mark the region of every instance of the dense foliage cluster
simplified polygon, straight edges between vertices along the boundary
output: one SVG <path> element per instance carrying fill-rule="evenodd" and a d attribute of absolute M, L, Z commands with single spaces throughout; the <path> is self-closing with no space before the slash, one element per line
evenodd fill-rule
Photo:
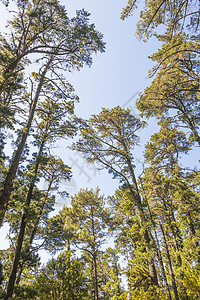
<path fill-rule="evenodd" d="M 0 299 L 71 300 L 77 299 L 112 300 L 125 299 L 195 300 L 200 298 L 200 200 L 200 175 L 198 167 L 189 165 L 184 155 L 199 155 L 200 139 L 200 87 L 199 2 L 194 0 L 146 0 L 142 8 L 140 1 L 129 1 L 120 18 L 125 19 L 138 7 L 141 13 L 137 28 L 138 37 L 147 41 L 153 33 L 161 43 L 161 48 L 151 56 L 156 66 L 151 70 L 152 84 L 146 88 L 137 101 L 137 106 L 141 114 L 141 119 L 135 118 L 129 109 L 124 109 L 119 106 L 109 109 L 103 108 L 99 115 L 93 115 L 86 121 L 74 115 L 74 104 L 78 99 L 73 88 L 64 75 L 68 71 L 79 70 L 85 65 L 92 66 L 92 53 L 103 52 L 105 47 L 102 36 L 89 21 L 89 14 L 83 10 L 77 12 L 76 16 L 70 19 L 64 7 L 56 0 L 28 0 L 16 2 L 16 13 L 8 23 L 9 34 L 0 36 L 0 224 L 9 223 L 10 248 L 1 251 L 0 272 Z M 101 182 L 95 190 L 86 187 L 71 197 L 70 206 L 64 206 L 58 213 L 51 216 L 61 182 L 70 180 L 73 170 L 51 150 L 57 140 L 70 140 L 78 131 L 79 136 L 71 146 L 73 150 L 81 152 L 87 161 L 97 165 L 119 180 L 119 186 L 113 195 L 106 197 L 101 194 Z M 137 177 L 134 151 L 139 142 L 139 132 L 147 125 L 142 118 L 156 118 L 160 130 L 152 135 L 145 147 L 143 173 Z M 38 252 L 42 249 L 58 255 L 42 267 Z M 113 247 L 106 247 L 109 240 L 113 242 Z M 10 1 L 2 1 L 8 6 Z M 61 193 L 66 196 L 66 190 Z"/>

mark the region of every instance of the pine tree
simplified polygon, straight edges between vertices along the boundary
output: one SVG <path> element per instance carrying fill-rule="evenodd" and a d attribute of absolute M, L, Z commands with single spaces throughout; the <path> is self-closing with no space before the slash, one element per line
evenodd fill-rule
<path fill-rule="evenodd" d="M 22 31 L 24 24 L 28 26 L 27 30 L 29 29 L 30 24 L 34 24 L 33 31 L 37 28 L 37 25 L 41 26 L 41 22 L 46 21 L 49 29 L 47 36 L 47 41 L 44 40 L 44 45 L 39 43 L 33 46 L 34 52 L 38 55 L 35 61 L 40 63 L 40 70 L 35 76 L 37 83 L 36 89 L 31 91 L 31 106 L 26 120 L 26 124 L 21 132 L 20 141 L 11 161 L 10 165 L 1 189 L 0 198 L 0 209 L 1 213 L 0 222 L 2 225 L 3 220 L 11 194 L 13 184 L 19 164 L 30 130 L 41 93 L 43 93 L 46 85 L 47 88 L 50 81 L 56 87 L 58 79 L 63 84 L 62 74 L 64 70 L 80 69 L 85 64 L 90 66 L 92 62 L 91 54 L 98 51 L 104 51 L 104 44 L 102 41 L 102 35 L 96 31 L 93 24 L 89 26 L 88 21 L 89 14 L 84 11 L 77 11 L 77 16 L 69 20 L 63 7 L 56 2 L 53 2 L 53 12 L 56 11 L 56 17 L 48 12 L 45 5 L 41 7 L 40 14 L 37 14 L 35 9 L 32 10 L 32 7 L 28 3 L 24 8 L 22 15 L 17 15 L 11 24 L 13 29 L 16 34 L 16 43 L 18 39 L 20 44 L 24 41 L 17 37 Z M 34 16 L 36 15 L 40 15 L 41 21 L 37 23 L 37 18 L 30 22 L 29 17 L 30 14 Z M 28 40 L 34 38 L 34 34 L 29 36 L 29 30 L 28 33 Z M 18 59 L 13 61 L 12 66 L 16 64 Z M 27 46 L 26 42 L 22 45 L 26 48 Z M 35 3 L 40 5 L 40 1 Z M 46 3 L 41 2 L 41 5 Z M 53 24 L 51 23 L 53 17 Z M 46 47 L 46 41 L 48 45 Z"/>
<path fill-rule="evenodd" d="M 164 29 L 169 30 L 171 37 L 174 32 L 178 31 L 187 25 L 195 32 L 199 25 L 199 2 L 195 0 L 187 1 L 189 0 L 146 0 L 143 5 L 142 1 L 132 0 L 128 0 L 128 4 L 123 8 L 121 15 L 121 19 L 124 19 L 131 15 L 132 15 L 133 11 L 139 7 L 140 11 L 140 18 L 137 25 L 137 36 L 146 40 L 155 33 L 157 33 L 159 25 L 164 25 Z"/>
<path fill-rule="evenodd" d="M 26 229 L 28 216 L 28 211 L 32 200 L 34 188 L 38 179 L 38 174 L 41 167 L 40 165 L 44 163 L 45 158 L 44 152 L 47 145 L 60 138 L 69 136 L 73 136 L 76 131 L 76 127 L 73 123 L 70 118 L 70 114 L 73 114 L 73 101 L 68 101 L 68 99 L 60 100 L 58 95 L 58 99 L 53 102 L 52 100 L 47 98 L 38 108 L 38 113 L 39 121 L 38 119 L 37 129 L 35 137 L 35 146 L 38 146 L 38 152 L 35 157 L 35 162 L 34 162 L 28 190 L 26 198 L 25 209 L 23 213 L 18 238 L 16 245 L 16 249 L 14 258 L 7 289 L 7 298 L 11 297 L 13 292 L 21 251 Z M 46 172 L 51 176 L 48 194 L 51 189 L 51 185 L 58 180 L 58 174 L 54 174 L 58 172 L 60 177 L 69 179 L 69 174 L 70 172 L 69 167 L 64 165 L 61 160 L 56 160 L 51 158 L 46 161 L 48 168 L 42 166 L 43 170 L 43 173 L 46 168 Z M 33 235 L 30 239 L 31 244 L 33 240 L 35 234 L 33 231 Z M 44 199 L 43 207 L 45 205 L 46 199 Z M 40 216 L 37 216 L 38 220 L 40 220 Z M 37 226 L 36 224 L 35 230 L 37 230 Z M 56 92 L 54 97 L 57 97 Z M 41 214 L 44 209 L 39 213 Z M 69 117 L 66 116 L 69 114 Z"/>
<path fill-rule="evenodd" d="M 37 292 L 37 295 L 35 299 L 46 300 L 60 299 L 61 300 L 87 299 L 87 290 L 86 279 L 84 273 L 84 267 L 82 262 L 78 259 L 74 257 L 70 251 L 64 251 L 59 255 L 57 259 L 53 259 L 47 263 L 47 265 L 42 269 L 40 271 L 39 275 L 38 275 L 34 284 L 34 287 Z"/>
<path fill-rule="evenodd" d="M 74 145 L 73 149 L 77 150 L 83 153 L 90 162 L 98 162 L 102 167 L 107 168 L 109 173 L 113 174 L 114 178 L 119 178 L 128 188 L 133 198 L 135 208 L 137 208 L 139 212 L 141 224 L 143 231 L 143 237 L 145 245 L 145 251 L 150 254 L 147 259 L 149 268 L 150 275 L 152 279 L 152 284 L 157 285 L 158 283 L 157 274 L 152 253 L 151 254 L 152 243 L 148 226 L 147 217 L 136 179 L 134 169 L 134 154 L 133 156 L 134 147 L 138 142 L 138 137 L 135 132 L 143 126 L 140 120 L 131 115 L 130 110 L 121 109 L 119 106 L 109 110 L 104 108 L 99 115 L 93 115 L 88 121 L 84 121 L 81 130 L 81 137 L 78 142 Z"/>
<path fill-rule="evenodd" d="M 170 41 L 168 36 L 158 38 L 165 41 L 159 51 L 151 56 L 152 60 L 157 63 L 153 70 L 153 74 L 157 75 L 149 87 L 145 89 L 144 93 L 137 102 L 137 107 L 142 113 L 142 115 L 149 117 L 155 116 L 159 120 L 177 123 L 175 125 L 181 127 L 183 126 L 190 130 L 190 140 L 195 140 L 200 146 L 199 125 L 200 127 L 199 110 L 199 78 L 200 80 L 198 53 L 199 53 L 199 43 L 197 39 L 190 40 L 184 33 L 178 33 Z"/>
<path fill-rule="evenodd" d="M 91 282 L 93 287 L 94 293 L 94 299 L 96 300 L 100 299 L 99 290 L 99 274 L 98 259 L 101 247 L 105 241 L 106 237 L 107 228 L 107 223 L 109 219 L 108 211 L 104 206 L 104 197 L 99 195 L 99 190 L 98 187 L 95 191 L 89 190 L 80 190 L 71 200 L 71 208 L 64 208 L 63 211 L 66 217 L 66 226 L 69 226 L 69 229 L 76 227 L 76 229 L 74 232 L 74 236 L 71 242 L 79 249 L 83 252 L 86 260 L 88 262 L 91 269 L 90 274 Z"/>

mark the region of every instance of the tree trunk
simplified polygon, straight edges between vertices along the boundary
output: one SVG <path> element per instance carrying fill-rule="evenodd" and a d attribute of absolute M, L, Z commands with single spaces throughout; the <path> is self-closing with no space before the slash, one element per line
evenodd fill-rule
<path fill-rule="evenodd" d="M 17 150 L 13 159 L 6 177 L 2 188 L 0 192 L 0 227 L 2 226 L 3 220 L 5 215 L 12 190 L 13 186 L 13 182 L 15 178 L 16 174 L 24 147 L 27 139 L 34 115 L 37 104 L 46 74 L 49 68 L 52 59 L 50 59 L 41 75 L 36 92 L 35 96 L 32 103 L 28 119 L 24 128 L 23 131 L 22 137 Z"/>
<path fill-rule="evenodd" d="M 181 267 L 182 265 L 182 261 L 181 257 L 179 253 L 179 250 L 182 249 L 182 245 L 183 241 L 182 240 L 181 233 L 177 225 L 177 223 L 174 214 L 172 205 L 169 202 L 169 205 L 164 197 L 163 198 L 163 202 L 166 213 L 168 210 L 168 205 L 170 210 L 170 215 L 167 214 L 166 217 L 168 223 L 172 233 L 174 246 L 177 253 L 178 253 L 177 258 L 178 265 Z"/>
<path fill-rule="evenodd" d="M 22 220 L 21 223 L 19 235 L 18 237 L 16 249 L 11 271 L 8 283 L 6 295 L 4 299 L 7 300 L 12 297 L 14 289 L 15 282 L 17 270 L 19 262 L 21 251 L 24 236 L 26 224 L 26 214 L 23 214 Z"/>
<path fill-rule="evenodd" d="M 171 261 L 169 250 L 166 239 L 164 229 L 161 223 L 160 222 L 160 227 L 163 239 L 165 249 L 168 263 L 169 271 L 171 277 L 173 290 L 174 290 L 175 299 L 178 300 L 179 300 L 179 299 L 176 283 L 174 274 Z"/>
<path fill-rule="evenodd" d="M 157 246 L 158 246 L 157 255 L 159 263 L 163 277 L 164 283 L 166 289 L 168 300 L 172 300 L 172 299 L 168 283 L 165 270 L 163 262 L 162 255 L 160 249 L 159 241 L 157 235 L 156 231 L 155 229 L 155 234 Z"/>
<path fill-rule="evenodd" d="M 150 231 L 150 234 L 151 238 L 157 246 L 156 249 L 158 261 L 160 266 L 164 282 L 164 284 L 166 289 L 168 300 L 172 300 L 172 299 L 168 283 L 164 266 L 163 260 L 162 258 L 162 254 L 160 250 L 160 246 L 156 229 L 154 229 L 154 233 L 156 242 L 155 242 L 153 237 Z M 146 196 L 145 195 L 145 199 L 148 209 L 152 224 L 153 224 L 155 227 L 156 223 L 154 220 L 149 203 Z M 143 189 L 143 186 L 142 187 Z"/>
<path fill-rule="evenodd" d="M 36 162 L 34 173 L 35 173 L 30 185 L 26 200 L 26 206 L 25 211 L 23 214 L 20 227 L 20 231 L 18 236 L 16 249 L 15 250 L 15 254 L 10 274 L 6 293 L 5 300 L 7 300 L 12 297 L 14 289 L 16 279 L 17 271 L 21 254 L 21 251 L 24 238 L 27 221 L 27 211 L 30 206 L 31 198 L 32 200 L 33 190 L 34 188 L 39 166 L 41 159 L 42 153 L 44 146 L 45 141 L 43 141 L 40 147 L 40 149 L 37 157 Z"/>
<path fill-rule="evenodd" d="M 93 268 L 94 284 L 94 290 L 95 294 L 94 296 L 94 300 L 98 300 L 99 299 L 98 292 L 98 284 L 97 267 L 96 256 L 95 241 L 96 241 L 95 228 L 94 221 L 93 208 L 91 208 L 91 213 L 92 229 L 92 234 L 94 238 L 93 256 Z"/>
<path fill-rule="evenodd" d="M 151 279 L 152 285 L 158 285 L 158 281 L 157 274 L 154 262 L 154 259 L 150 257 L 146 260 L 148 261 L 149 272 L 151 276 Z M 145 245 L 146 251 L 148 254 L 150 250 L 149 246 L 150 244 L 150 240 L 149 233 L 146 228 L 144 235 L 144 240 L 146 247 Z"/>
<path fill-rule="evenodd" d="M 95 253 L 93 256 L 93 264 L 94 280 L 94 287 L 95 295 L 94 299 L 97 300 L 99 299 L 98 294 L 98 285 L 97 270 L 96 255 Z"/>
<path fill-rule="evenodd" d="M 146 217 L 145 217 L 142 205 L 142 203 L 135 175 L 131 162 L 129 158 L 127 158 L 127 161 L 133 185 L 135 189 L 135 194 L 133 190 L 133 195 L 134 194 L 136 200 L 136 204 L 140 212 L 140 215 L 143 222 L 144 223 L 143 226 L 146 226 Z M 150 258 L 147 259 L 148 262 L 149 272 L 151 276 L 152 284 L 154 285 L 158 285 L 158 281 L 156 267 L 155 269 L 154 259 L 150 257 Z M 149 233 L 147 228 L 146 227 L 144 234 L 144 239 L 146 251 L 148 253 L 150 250 L 150 238 Z"/>
<path fill-rule="evenodd" d="M 28 246 L 25 249 L 25 253 L 27 253 L 29 252 L 34 239 L 37 232 L 37 229 L 43 212 L 44 208 L 44 206 L 48 197 L 49 192 L 50 192 L 53 181 L 54 180 L 51 180 L 47 191 L 46 192 L 45 198 L 44 198 L 40 212 L 35 225 L 33 229 L 30 237 Z M 16 285 L 18 285 L 20 281 L 23 270 L 23 265 L 21 265 L 21 267 L 19 269 L 16 281 Z M 69 245 L 68 247 L 68 251 L 70 251 Z"/>

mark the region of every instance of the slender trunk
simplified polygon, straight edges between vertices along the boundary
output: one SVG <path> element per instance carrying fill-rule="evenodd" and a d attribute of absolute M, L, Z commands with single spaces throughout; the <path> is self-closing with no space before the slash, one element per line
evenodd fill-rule
<path fill-rule="evenodd" d="M 23 270 L 23 264 L 22 264 L 19 269 L 16 280 L 15 285 L 18 286 L 20 282 Z"/>
<path fill-rule="evenodd" d="M 25 253 L 27 253 L 29 252 L 34 239 L 37 232 L 37 231 L 39 224 L 44 208 L 44 206 L 48 198 L 48 195 L 51 189 L 52 183 L 53 183 L 53 179 L 52 179 L 49 184 L 48 189 L 46 192 L 46 194 L 42 203 L 42 208 L 41 206 L 40 212 L 37 218 L 35 225 L 33 229 L 30 237 L 28 246 L 25 249 Z M 20 281 L 23 270 L 23 265 L 21 265 L 19 269 L 16 281 L 16 285 L 18 285 Z M 70 250 L 70 246 L 69 245 L 68 247 L 68 251 Z M 69 244 L 68 242 L 68 246 Z"/>
<path fill-rule="evenodd" d="M 93 208 L 92 206 L 91 211 L 92 228 L 92 234 L 94 238 L 93 256 L 93 268 L 94 284 L 94 293 L 95 291 L 94 299 L 97 300 L 99 299 L 98 292 L 98 282 L 97 269 L 96 254 L 95 243 L 96 239 L 95 228 L 94 221 Z"/>
<path fill-rule="evenodd" d="M 16 174 L 24 147 L 26 142 L 33 119 L 35 111 L 40 94 L 46 74 L 49 68 L 51 61 L 50 59 L 41 75 L 40 79 L 36 92 L 35 96 L 33 100 L 29 114 L 29 116 L 23 131 L 22 137 L 17 150 L 13 159 L 6 177 L 2 188 L 0 192 L 0 227 L 1 227 L 5 215 L 12 190 L 13 186 L 13 182 L 16 176 Z"/>
<path fill-rule="evenodd" d="M 14 258 L 10 275 L 8 283 L 6 295 L 4 299 L 7 300 L 12 297 L 14 289 L 15 282 L 17 270 L 19 262 L 21 251 L 24 235 L 26 224 L 26 218 L 25 213 L 22 218 L 19 235 L 18 236 L 17 244 Z"/>
<path fill-rule="evenodd" d="M 172 299 L 168 283 L 165 270 L 163 262 L 162 255 L 160 250 L 160 246 L 156 231 L 155 229 L 155 234 L 156 242 L 158 247 L 157 254 L 158 259 L 162 274 L 164 282 L 165 287 L 166 289 L 168 300 L 172 300 Z"/>
<path fill-rule="evenodd" d="M 167 243 L 165 234 L 164 229 L 161 223 L 160 222 L 160 227 L 163 239 L 165 249 L 168 263 L 169 271 L 171 277 L 173 290 L 174 290 L 175 299 L 178 300 L 179 300 L 179 299 L 176 283 L 174 274 L 171 261 L 168 245 Z"/>
<path fill-rule="evenodd" d="M 163 261 L 162 256 L 160 249 L 160 246 L 157 234 L 156 229 L 154 229 L 155 241 L 154 239 L 150 232 L 150 234 L 151 238 L 157 246 L 156 249 L 158 261 L 160 266 L 164 282 L 165 287 L 166 289 L 168 300 L 172 300 L 172 299 L 168 283 L 165 270 Z M 145 199 L 148 209 L 151 220 L 152 225 L 156 226 L 156 222 L 154 220 L 149 203 L 146 196 L 145 195 Z M 143 186 L 142 187 L 143 189 Z M 144 189 L 143 190 L 144 192 Z"/>
<path fill-rule="evenodd" d="M 117 276 L 117 280 L 119 283 L 119 271 L 117 261 L 115 264 L 115 271 Z M 120 285 L 118 282 L 117 287 L 118 298 L 121 294 L 121 292 Z"/>
<path fill-rule="evenodd" d="M 142 205 L 142 203 L 138 187 L 134 172 L 131 162 L 129 158 L 127 158 L 127 160 L 131 177 L 133 186 L 134 186 L 135 190 L 135 196 L 137 205 L 140 212 L 140 215 L 143 222 L 144 223 L 143 226 L 146 226 L 146 217 L 145 217 Z M 151 280 L 153 285 L 158 285 L 157 271 L 156 270 L 154 260 L 152 257 L 150 257 L 146 260 L 148 261 L 149 272 L 151 276 Z M 144 234 L 144 239 L 146 251 L 148 254 L 150 250 L 150 242 L 151 242 L 148 230 L 146 227 Z"/>
<path fill-rule="evenodd" d="M 150 256 L 147 260 L 149 269 L 149 272 L 151 276 L 151 279 L 152 285 L 158 285 L 158 281 L 157 274 L 154 262 L 154 259 L 151 257 Z M 150 247 L 149 249 L 150 241 L 149 233 L 146 228 L 144 235 L 144 239 L 146 251 L 148 254 L 150 251 Z"/>
<path fill-rule="evenodd" d="M 18 236 L 16 249 L 15 250 L 15 254 L 10 274 L 8 282 L 7 290 L 5 298 L 5 300 L 7 300 L 12 297 L 14 289 L 16 278 L 19 262 L 20 259 L 22 246 L 25 234 L 25 232 L 27 221 L 27 213 L 29 206 L 30 208 L 30 203 L 32 198 L 34 186 L 35 186 L 35 182 L 37 177 L 38 170 L 41 159 L 42 153 L 44 146 L 45 142 L 43 141 L 40 147 L 40 148 L 36 162 L 34 173 L 35 173 L 30 185 L 26 200 L 26 206 L 25 211 L 23 214 L 20 227 L 20 231 Z"/>
<path fill-rule="evenodd" d="M 177 258 L 178 265 L 181 267 L 182 265 L 182 261 L 181 257 L 179 253 L 179 251 L 182 247 L 182 240 L 180 231 L 177 225 L 177 223 L 174 214 L 172 205 L 168 204 L 165 198 L 163 196 L 163 202 L 166 213 L 168 210 L 168 206 L 169 205 L 170 211 L 170 215 L 167 214 L 166 217 L 168 223 L 172 233 L 174 246 L 177 253 L 178 253 Z"/>
<path fill-rule="evenodd" d="M 94 287 L 95 295 L 94 299 L 97 300 L 99 299 L 98 294 L 98 285 L 97 270 L 96 255 L 95 253 L 93 256 L 93 264 L 94 280 Z"/>
<path fill-rule="evenodd" d="M 177 258 L 178 264 L 180 268 L 182 265 L 182 261 L 181 257 L 179 253 L 179 246 L 177 240 L 177 236 L 174 230 L 174 227 L 171 223 L 170 225 L 171 231 L 172 233 L 174 246 L 177 253 L 178 253 Z"/>

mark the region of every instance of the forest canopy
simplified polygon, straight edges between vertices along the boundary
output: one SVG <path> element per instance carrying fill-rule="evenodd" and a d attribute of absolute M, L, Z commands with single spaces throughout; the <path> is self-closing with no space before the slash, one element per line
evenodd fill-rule
<path fill-rule="evenodd" d="M 150 83 L 139 95 L 135 103 L 139 112 L 137 117 L 130 108 L 118 105 L 105 107 L 88 118 L 82 118 L 79 113 L 75 113 L 75 106 L 81 99 L 68 79 L 68 73 L 82 72 L 85 67 L 92 66 L 95 53 L 99 59 L 106 49 L 103 35 L 90 20 L 91 16 L 85 9 L 77 10 L 74 16 L 69 16 L 68 9 L 57 0 L 23 0 L 17 1 L 1 1 L 7 8 L 15 4 L 15 13 L 9 10 L 10 17 L 6 26 L 6 33 L 2 30 L 0 37 L 0 225 L 9 225 L 9 248 L 0 251 L 0 299 L 70 300 L 107 300 L 130 299 L 143 300 L 196 300 L 200 298 L 200 179 L 199 166 L 189 159 L 195 155 L 199 161 L 200 133 L 200 48 L 199 37 L 200 3 L 195 0 L 164 0 L 128 1 L 121 13 L 121 19 L 131 18 L 136 12 L 141 13 L 135 31 L 137 39 L 146 41 L 147 45 L 153 36 L 161 46 L 149 57 L 154 67 L 149 71 Z M 74 193 L 69 193 L 62 184 L 73 179 L 73 166 L 65 155 L 67 147 L 82 156 L 86 162 L 104 174 L 108 173 L 112 181 L 117 181 L 117 187 L 112 195 L 103 195 L 105 181 L 99 182 L 95 189 L 88 185 Z M 140 142 L 141 133 L 147 126 L 151 127 L 152 120 L 156 123 L 156 128 L 151 128 L 151 134 L 141 152 L 142 160 L 142 171 L 139 176 L 136 150 Z M 59 211 L 55 209 L 59 196 L 69 200 Z M 40 258 L 41 249 L 52 256 L 45 265 Z M 63 157 L 58 150 L 58 144 L 62 145 Z"/>

